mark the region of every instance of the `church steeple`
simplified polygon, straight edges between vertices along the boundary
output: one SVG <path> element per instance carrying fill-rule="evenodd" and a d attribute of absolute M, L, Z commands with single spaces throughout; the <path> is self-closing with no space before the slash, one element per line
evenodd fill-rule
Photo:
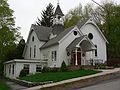
<path fill-rule="evenodd" d="M 64 25 L 64 16 L 63 18 L 64 15 L 59 5 L 59 1 L 58 4 L 54 14 L 53 23 L 53 25 L 58 24 Z"/>
<path fill-rule="evenodd" d="M 55 17 L 55 15 L 64 16 L 64 15 L 59 5 L 60 4 L 58 4 L 54 14 Z"/>
<path fill-rule="evenodd" d="M 59 5 L 59 1 L 58 4 L 53 17 L 53 28 L 52 33 L 53 35 L 57 35 L 63 31 L 64 31 L 64 15 Z"/>

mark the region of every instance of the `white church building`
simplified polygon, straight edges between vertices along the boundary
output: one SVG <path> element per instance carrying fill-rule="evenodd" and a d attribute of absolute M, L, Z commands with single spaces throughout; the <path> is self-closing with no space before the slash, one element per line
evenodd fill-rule
<path fill-rule="evenodd" d="M 31 25 L 30 31 L 28 37 L 25 48 L 23 54 L 24 58 L 23 60 L 19 59 L 15 59 L 4 63 L 4 74 L 6 77 L 13 78 L 19 77 L 20 72 L 23 68 L 25 69 L 29 69 L 29 73 L 31 74 L 32 73 L 40 72 L 42 67 L 52 67 L 50 68 L 57 67 L 61 67 L 61 63 L 64 61 L 66 64 L 67 65 L 71 66 L 80 65 L 94 65 L 97 63 L 104 63 L 107 59 L 106 45 L 108 42 L 107 40 L 99 28 L 96 24 L 93 19 L 89 19 L 81 21 L 79 21 L 76 25 L 66 29 L 64 27 L 64 15 L 61 10 L 59 5 L 57 5 L 57 7 L 55 11 L 53 21 L 53 25 L 52 27 L 48 27 L 35 25 Z"/>

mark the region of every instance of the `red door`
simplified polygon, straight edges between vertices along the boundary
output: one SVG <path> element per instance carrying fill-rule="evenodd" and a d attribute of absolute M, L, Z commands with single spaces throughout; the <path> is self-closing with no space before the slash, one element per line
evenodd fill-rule
<path fill-rule="evenodd" d="M 74 51 L 72 54 L 72 58 L 71 56 L 72 60 L 71 65 L 75 65 L 76 61 L 76 53 Z M 77 52 L 77 64 L 80 65 L 81 65 L 81 53 L 79 52 Z"/>
<path fill-rule="evenodd" d="M 77 52 L 77 61 L 78 65 L 81 65 L 81 52 Z"/>

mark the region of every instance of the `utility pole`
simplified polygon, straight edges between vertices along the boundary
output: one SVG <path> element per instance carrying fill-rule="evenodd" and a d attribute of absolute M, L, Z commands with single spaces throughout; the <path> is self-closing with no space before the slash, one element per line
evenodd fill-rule
<path fill-rule="evenodd" d="M 90 0 L 99 6 L 103 8 L 107 15 L 106 16 L 106 21 L 108 28 L 107 32 L 106 30 L 107 37 L 109 40 L 109 36 L 110 26 L 110 13 L 107 7 L 106 6 L 104 7 L 95 1 L 94 0 Z M 107 18 L 107 16 L 108 16 L 108 17 Z"/>

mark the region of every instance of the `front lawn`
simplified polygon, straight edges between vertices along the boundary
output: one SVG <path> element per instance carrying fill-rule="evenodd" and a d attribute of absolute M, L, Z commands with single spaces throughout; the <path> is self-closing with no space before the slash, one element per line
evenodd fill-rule
<path fill-rule="evenodd" d="M 10 87 L 6 85 L 3 81 L 0 81 L 0 90 L 11 90 Z"/>
<path fill-rule="evenodd" d="M 101 71 L 87 70 L 78 70 L 80 71 L 76 71 L 62 72 L 52 72 L 44 73 L 40 73 L 33 75 L 22 77 L 18 78 L 21 80 L 24 80 L 32 82 L 40 82 L 51 81 L 55 82 L 64 80 L 73 78 L 80 77 L 88 75 L 95 74 Z"/>

